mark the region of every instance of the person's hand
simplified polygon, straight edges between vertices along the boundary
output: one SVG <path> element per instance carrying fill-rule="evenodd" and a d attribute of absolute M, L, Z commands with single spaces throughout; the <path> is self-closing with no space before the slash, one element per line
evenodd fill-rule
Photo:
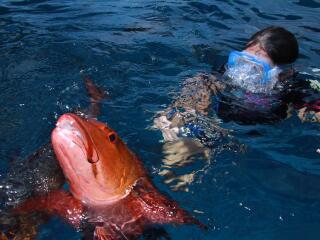
<path fill-rule="evenodd" d="M 178 127 L 174 127 L 173 128 L 171 120 L 170 122 L 165 115 L 160 115 L 160 116 L 154 119 L 154 123 L 153 127 L 161 130 L 164 140 L 165 141 L 174 141 L 178 139 L 178 138 L 177 134 L 179 133 L 179 129 Z"/>

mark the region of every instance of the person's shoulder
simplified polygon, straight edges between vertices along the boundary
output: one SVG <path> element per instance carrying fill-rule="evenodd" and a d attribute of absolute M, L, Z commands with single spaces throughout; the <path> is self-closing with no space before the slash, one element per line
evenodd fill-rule
<path fill-rule="evenodd" d="M 288 82 L 284 87 L 282 92 L 284 97 L 288 99 L 290 99 L 290 101 L 301 102 L 307 101 L 308 102 L 313 101 L 320 98 L 320 79 L 318 76 L 308 73 L 304 72 L 300 72 L 296 74 L 295 78 Z"/>
<path fill-rule="evenodd" d="M 291 86 L 297 89 L 304 91 L 311 91 L 320 92 L 320 77 L 318 76 L 316 76 L 306 72 L 297 72 L 291 82 L 288 83 L 292 85 Z"/>
<path fill-rule="evenodd" d="M 281 89 L 285 92 L 298 91 L 309 88 L 309 83 L 307 75 L 304 73 L 299 72 L 295 72 L 293 76 L 288 79 L 282 80 L 281 79 L 275 87 L 281 90 Z"/>

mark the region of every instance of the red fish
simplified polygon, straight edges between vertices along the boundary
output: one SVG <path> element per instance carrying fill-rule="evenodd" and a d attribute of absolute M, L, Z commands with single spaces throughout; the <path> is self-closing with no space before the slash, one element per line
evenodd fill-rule
<path fill-rule="evenodd" d="M 93 239 L 130 239 L 135 238 L 142 234 L 145 229 L 153 224 L 196 224 L 204 228 L 204 225 L 191 216 L 184 210 L 179 207 L 177 203 L 160 193 L 151 182 L 139 158 L 132 152 L 128 148 L 115 131 L 105 124 L 93 119 L 85 119 L 71 113 L 62 115 L 59 119 L 52 133 L 52 144 L 58 160 L 70 187 L 70 191 L 56 191 L 44 196 L 28 200 L 15 210 L 19 213 L 34 211 L 40 211 L 61 216 L 76 227 L 82 227 L 87 224 L 94 228 Z"/>

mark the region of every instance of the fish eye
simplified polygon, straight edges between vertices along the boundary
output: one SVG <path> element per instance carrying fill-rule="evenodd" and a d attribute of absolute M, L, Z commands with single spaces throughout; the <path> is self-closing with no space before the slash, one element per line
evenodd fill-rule
<path fill-rule="evenodd" d="M 116 134 L 114 133 L 110 133 L 108 136 L 110 142 L 114 143 L 116 139 Z"/>

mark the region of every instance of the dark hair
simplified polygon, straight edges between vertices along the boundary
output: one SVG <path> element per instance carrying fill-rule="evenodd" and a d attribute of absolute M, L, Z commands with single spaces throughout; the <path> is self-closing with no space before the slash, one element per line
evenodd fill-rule
<path fill-rule="evenodd" d="M 246 46 L 246 48 L 250 47 L 254 45 L 259 44 L 264 50 L 272 60 L 276 64 L 286 64 L 293 63 L 297 58 L 299 54 L 299 49 L 297 40 L 293 34 L 289 31 L 281 27 L 273 26 L 261 30 L 254 34 L 249 40 Z"/>

